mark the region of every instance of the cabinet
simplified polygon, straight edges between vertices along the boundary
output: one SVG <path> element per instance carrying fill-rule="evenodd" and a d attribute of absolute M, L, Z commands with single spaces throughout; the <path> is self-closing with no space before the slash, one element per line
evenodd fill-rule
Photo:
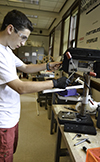
<path fill-rule="evenodd" d="M 22 46 L 24 47 L 20 47 L 18 50 L 18 52 L 17 56 L 22 60 L 25 62 L 33 62 L 31 63 L 36 64 L 36 61 L 37 59 L 42 60 L 44 53 L 44 48 L 43 47 L 39 47 L 27 46 Z"/>

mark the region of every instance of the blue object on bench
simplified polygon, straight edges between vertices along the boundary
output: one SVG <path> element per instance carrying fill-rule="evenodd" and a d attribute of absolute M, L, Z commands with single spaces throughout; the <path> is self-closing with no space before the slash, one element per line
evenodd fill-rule
<path fill-rule="evenodd" d="M 68 90 L 57 92 L 59 95 L 65 97 L 70 96 L 74 96 L 78 95 L 78 94 L 76 89 L 68 89 Z"/>

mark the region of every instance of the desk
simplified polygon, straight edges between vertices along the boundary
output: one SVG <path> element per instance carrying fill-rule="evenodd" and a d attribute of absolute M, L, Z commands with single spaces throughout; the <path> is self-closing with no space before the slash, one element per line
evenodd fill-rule
<path fill-rule="evenodd" d="M 96 136 L 92 135 L 88 135 L 82 134 L 83 135 L 79 138 L 90 138 L 88 139 L 92 142 L 90 144 L 86 142 L 84 142 L 76 146 L 73 145 L 79 141 L 76 140 L 77 138 L 73 140 L 71 139 L 77 134 L 75 133 L 64 132 L 64 126 L 59 124 L 58 120 L 57 115 L 59 112 L 60 111 L 69 111 L 65 109 L 64 106 L 68 106 L 68 107 L 70 106 L 74 108 L 74 105 L 52 105 L 52 113 L 53 113 L 57 123 L 57 140 L 56 147 L 55 158 L 55 162 L 59 162 L 60 154 L 61 139 L 62 137 L 64 141 L 67 148 L 72 161 L 73 162 L 85 162 L 86 157 L 86 153 L 82 150 L 82 148 L 84 145 L 87 149 L 90 148 L 100 147 L 100 129 L 96 128 L 97 130 L 97 134 Z M 96 125 L 96 121 L 94 117 L 93 119 L 94 125 Z"/>

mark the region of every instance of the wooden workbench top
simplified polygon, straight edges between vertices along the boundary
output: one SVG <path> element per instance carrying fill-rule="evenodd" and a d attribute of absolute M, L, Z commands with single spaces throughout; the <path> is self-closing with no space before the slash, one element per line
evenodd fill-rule
<path fill-rule="evenodd" d="M 85 162 L 86 158 L 86 153 L 82 150 L 84 149 L 82 149 L 84 145 L 87 149 L 92 148 L 100 147 L 100 129 L 96 128 L 97 132 L 97 135 L 91 135 L 81 134 L 81 137 L 78 137 L 73 140 L 72 141 L 73 137 L 77 134 L 76 133 L 64 132 L 64 126 L 59 124 L 57 117 L 58 113 L 61 111 L 69 111 L 63 107 L 65 106 L 67 107 L 71 107 L 73 108 L 76 106 L 74 105 L 52 105 L 52 109 L 54 113 L 55 117 L 57 121 L 57 123 L 60 128 L 62 135 L 63 138 L 67 148 L 69 152 L 71 158 L 73 162 Z M 84 138 L 89 138 L 89 141 L 92 143 L 84 142 L 76 146 L 73 145 L 78 142 L 77 139 L 81 138 L 79 139 Z M 92 116 L 95 127 L 96 125 L 96 119 L 93 117 Z"/>

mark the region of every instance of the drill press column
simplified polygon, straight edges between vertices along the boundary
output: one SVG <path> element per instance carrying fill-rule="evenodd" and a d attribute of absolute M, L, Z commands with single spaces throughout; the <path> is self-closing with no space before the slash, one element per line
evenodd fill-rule
<path fill-rule="evenodd" d="M 88 103 L 88 97 L 90 84 L 90 75 L 89 75 L 86 73 L 84 73 L 84 78 L 85 80 L 83 94 L 83 98 L 80 112 L 80 115 L 85 116 L 86 112 L 86 107 Z"/>

